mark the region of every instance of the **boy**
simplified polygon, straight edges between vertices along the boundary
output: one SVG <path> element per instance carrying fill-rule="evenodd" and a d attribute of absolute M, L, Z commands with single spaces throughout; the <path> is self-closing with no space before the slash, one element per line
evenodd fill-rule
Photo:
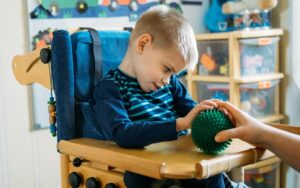
<path fill-rule="evenodd" d="M 118 68 L 110 71 L 107 74 L 97 85 L 94 92 L 93 109 L 96 118 L 100 125 L 107 140 L 112 140 L 122 147 L 131 148 L 137 148 L 146 146 L 158 142 L 174 140 L 180 135 L 185 133 L 190 127 L 191 122 L 198 113 L 205 109 L 218 108 L 217 104 L 212 100 L 206 100 L 197 105 L 191 98 L 182 84 L 177 80 L 175 75 L 186 68 L 192 69 L 197 62 L 198 56 L 197 48 L 193 30 L 187 20 L 178 12 L 165 6 L 158 6 L 152 8 L 141 16 L 132 32 L 127 53 Z M 126 172 L 124 178 L 125 183 L 127 187 L 145 188 L 153 185 L 154 179 L 132 173 Z M 195 187 L 224 187 L 223 175 L 218 175 L 203 181 L 193 180 L 180 182 L 182 186 Z"/>

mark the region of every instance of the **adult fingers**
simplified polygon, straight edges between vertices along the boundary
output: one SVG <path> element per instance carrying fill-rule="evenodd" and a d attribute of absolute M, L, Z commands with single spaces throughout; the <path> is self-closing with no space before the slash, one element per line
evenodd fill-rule
<path fill-rule="evenodd" d="M 197 105 L 190 111 L 188 115 L 190 115 L 195 116 L 201 112 L 203 107 L 201 106 L 204 106 L 199 104 Z"/>
<path fill-rule="evenodd" d="M 227 130 L 221 131 L 217 134 L 216 133 L 215 140 L 217 142 L 223 142 L 232 138 L 238 138 L 239 132 L 240 132 L 240 128 L 234 128 L 230 129 Z"/>
<path fill-rule="evenodd" d="M 236 126 L 236 122 L 231 113 L 230 112 L 229 113 L 227 109 L 223 107 L 220 107 L 217 109 L 221 111 L 225 113 L 224 114 L 228 116 L 230 120 L 234 125 L 235 126 Z"/>
<path fill-rule="evenodd" d="M 237 126 L 237 124 L 234 118 L 233 119 L 233 115 L 230 113 L 229 112 L 228 116 L 230 120 L 233 124 L 235 126 Z"/>
<path fill-rule="evenodd" d="M 208 99 L 211 101 L 216 102 L 221 101 L 223 100 L 217 99 Z"/>
<path fill-rule="evenodd" d="M 203 104 L 199 106 L 199 108 L 200 112 L 204 110 L 211 109 L 212 109 L 216 108 L 210 105 Z"/>
<path fill-rule="evenodd" d="M 215 108 L 209 105 L 199 104 L 197 105 L 190 111 L 189 116 L 190 114 L 193 118 L 194 117 L 202 111 L 207 109 L 211 109 Z"/>
<path fill-rule="evenodd" d="M 201 102 L 200 105 L 209 105 L 215 108 L 218 108 L 218 106 L 216 102 L 218 101 L 209 100 L 205 100 Z"/>
<path fill-rule="evenodd" d="M 229 115 L 228 110 L 227 109 L 223 107 L 219 107 L 218 109 L 223 112 L 227 115 Z"/>
<path fill-rule="evenodd" d="M 228 102 L 217 101 L 216 103 L 219 107 L 220 108 L 222 107 L 227 109 L 230 113 L 234 114 L 236 113 L 240 113 L 241 111 L 235 106 Z"/>

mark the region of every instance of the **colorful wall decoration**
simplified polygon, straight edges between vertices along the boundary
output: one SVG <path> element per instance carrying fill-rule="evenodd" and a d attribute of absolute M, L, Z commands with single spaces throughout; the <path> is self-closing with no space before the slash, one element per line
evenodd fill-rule
<path fill-rule="evenodd" d="M 162 3 L 161 0 L 40 0 L 39 5 L 34 8 L 30 13 L 30 17 L 33 19 L 61 18 L 84 18 L 97 17 L 101 18 L 110 17 L 115 17 L 128 16 L 131 21 L 135 21 L 141 13 L 142 13 L 152 6 Z M 178 9 L 181 10 L 180 6 L 177 2 L 173 2 L 169 4 L 169 5 Z"/>

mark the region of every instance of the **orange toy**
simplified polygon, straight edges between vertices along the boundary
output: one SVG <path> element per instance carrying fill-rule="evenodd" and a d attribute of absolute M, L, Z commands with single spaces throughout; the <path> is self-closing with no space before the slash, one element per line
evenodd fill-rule
<path fill-rule="evenodd" d="M 208 54 L 205 54 L 201 55 L 200 59 L 200 63 L 209 71 L 213 71 L 217 69 L 217 64 L 216 64 L 214 59 L 209 55 Z"/>

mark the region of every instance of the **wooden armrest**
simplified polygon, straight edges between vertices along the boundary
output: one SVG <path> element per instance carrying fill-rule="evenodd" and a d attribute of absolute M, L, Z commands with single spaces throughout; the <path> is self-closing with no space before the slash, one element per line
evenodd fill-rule
<path fill-rule="evenodd" d="M 300 128 L 299 126 L 295 126 L 283 124 L 271 123 L 266 123 L 269 125 L 275 128 L 276 128 L 287 131 L 288 132 L 296 134 L 300 134 Z"/>
<path fill-rule="evenodd" d="M 212 176 L 221 172 L 228 171 L 232 169 L 254 163 L 258 161 L 272 157 L 275 155 L 267 150 L 256 148 L 240 140 L 234 140 L 228 149 L 220 155 L 214 155 L 202 153 L 199 149 L 195 148 L 190 136 L 181 136 L 177 141 L 164 142 L 150 145 L 143 149 L 128 149 L 122 148 L 110 141 L 103 141 L 92 139 L 83 138 L 66 141 L 63 140 L 58 143 L 58 149 L 63 154 L 71 155 L 81 157 L 87 160 L 102 163 L 114 167 L 137 173 L 143 175 L 159 179 L 167 178 L 176 179 L 185 179 L 196 178 L 200 179 Z"/>

